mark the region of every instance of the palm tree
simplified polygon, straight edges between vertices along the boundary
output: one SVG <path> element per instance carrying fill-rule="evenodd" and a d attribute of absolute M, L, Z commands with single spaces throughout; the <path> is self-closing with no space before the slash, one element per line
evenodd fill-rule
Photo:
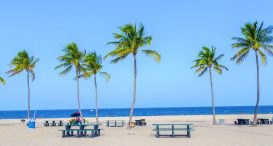
<path fill-rule="evenodd" d="M 99 123 L 98 116 L 98 102 L 97 85 L 97 74 L 99 74 L 105 77 L 108 82 L 110 79 L 110 75 L 108 73 L 100 71 L 102 70 L 102 58 L 95 53 L 97 52 L 95 52 L 87 54 L 84 58 L 83 69 L 84 73 L 80 76 L 85 78 L 87 78 L 85 79 L 92 77 L 90 76 L 94 76 L 95 93 L 96 99 L 95 98 L 96 106 L 96 123 Z"/>
<path fill-rule="evenodd" d="M 82 69 L 82 62 L 85 55 L 85 51 L 81 52 L 78 48 L 77 44 L 72 42 L 73 43 L 68 44 L 64 50 L 63 48 L 64 55 L 60 56 L 57 59 L 62 63 L 54 68 L 57 69 L 63 68 L 65 69 L 58 74 L 62 75 L 66 75 L 69 71 L 70 72 L 73 67 L 75 67 L 75 71 L 76 77 L 75 77 L 77 84 L 77 100 L 78 110 L 80 113 L 81 119 L 83 122 L 83 117 L 82 112 L 80 107 L 80 103 L 79 86 L 79 76 Z"/>
<path fill-rule="evenodd" d="M 216 120 L 214 102 L 214 92 L 212 74 L 212 67 L 218 74 L 222 74 L 222 71 L 223 69 L 228 70 L 228 68 L 218 63 L 224 55 L 222 54 L 216 57 L 215 50 L 216 52 L 216 48 L 214 47 L 213 46 L 210 50 L 208 47 L 203 47 L 201 51 L 199 52 L 197 60 L 194 60 L 195 64 L 192 68 L 196 68 L 198 69 L 194 72 L 198 73 L 198 75 L 199 77 L 203 75 L 209 70 L 210 80 L 211 89 L 212 103 L 213 122 L 213 125 L 216 125 Z"/>
<path fill-rule="evenodd" d="M 264 28 L 263 23 L 263 21 L 260 25 L 257 21 L 253 23 L 248 23 L 244 25 L 245 26 L 241 28 L 241 33 L 242 31 L 243 38 L 235 37 L 231 38 L 236 42 L 232 44 L 232 48 L 236 48 L 240 49 L 231 59 L 232 61 L 236 61 L 237 64 L 239 64 L 245 60 L 249 54 L 249 53 L 252 49 L 255 53 L 256 62 L 257 78 L 257 99 L 256 104 L 253 121 L 253 126 L 256 126 L 258 109 L 260 98 L 260 90 L 259 69 L 259 57 L 261 58 L 262 64 L 266 64 L 267 62 L 266 53 L 265 55 L 264 51 L 268 53 L 269 55 L 273 55 L 273 46 L 269 43 L 273 42 L 272 30 L 273 32 L 273 27 L 271 26 Z"/>
<path fill-rule="evenodd" d="M 0 78 L 0 84 L 1 82 L 4 86 L 6 82 L 5 81 L 1 76 Z"/>
<path fill-rule="evenodd" d="M 137 55 L 140 51 L 145 54 L 152 57 L 158 62 L 160 62 L 161 58 L 160 54 L 153 50 L 148 50 L 142 49 L 143 47 L 151 45 L 152 37 L 150 36 L 145 35 L 144 31 L 144 27 L 141 23 L 137 29 L 136 25 L 130 24 L 128 24 L 122 27 L 119 27 L 120 31 L 120 33 L 114 33 L 114 35 L 115 41 L 107 43 L 110 44 L 115 45 L 116 47 L 113 51 L 109 52 L 105 57 L 106 58 L 110 56 L 114 57 L 114 59 L 110 61 L 112 62 L 110 63 L 116 63 L 122 60 L 128 56 L 128 55 L 132 54 L 134 59 L 134 88 L 133 99 L 130 110 L 129 123 L 133 122 L 132 121 L 132 118 L 134 107 L 136 100 L 136 88 L 137 68 Z M 130 127 L 128 124 L 128 128 L 130 129 Z"/>
<path fill-rule="evenodd" d="M 13 58 L 10 65 L 11 65 L 12 69 L 7 72 L 9 75 L 10 73 L 9 77 L 16 75 L 20 73 L 25 70 L 27 73 L 27 78 L 28 96 L 28 119 L 30 119 L 30 87 L 29 78 L 30 74 L 32 78 L 32 81 L 34 81 L 35 77 L 34 69 L 36 65 L 36 64 L 39 60 L 38 58 L 34 58 L 34 56 L 29 56 L 27 52 L 24 50 L 22 51 L 20 51 L 15 58 Z"/>

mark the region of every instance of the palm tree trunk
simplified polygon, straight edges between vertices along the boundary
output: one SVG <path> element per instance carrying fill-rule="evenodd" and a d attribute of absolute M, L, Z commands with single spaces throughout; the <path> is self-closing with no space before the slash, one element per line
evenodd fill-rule
<path fill-rule="evenodd" d="M 30 88 L 29 77 L 29 73 L 27 70 L 27 80 L 28 94 L 28 119 L 30 119 Z"/>
<path fill-rule="evenodd" d="M 94 75 L 94 79 L 95 87 L 96 101 L 96 123 L 99 123 L 98 114 L 98 99 L 97 88 L 96 75 L 95 73 Z"/>
<path fill-rule="evenodd" d="M 257 117 L 258 109 L 260 98 L 260 87 L 259 72 L 259 63 L 257 51 L 255 51 L 256 59 L 257 74 L 257 98 L 255 110 L 253 121 L 253 126 L 256 126 L 257 122 Z"/>
<path fill-rule="evenodd" d="M 76 68 L 76 74 L 77 88 L 77 96 L 78 110 L 80 112 L 80 116 L 82 123 L 83 121 L 83 117 L 82 112 L 80 106 L 80 99 L 79 86 L 79 71 L 77 67 Z"/>
<path fill-rule="evenodd" d="M 212 73 L 211 68 L 209 68 L 210 78 L 211 89 L 212 103 L 212 107 L 213 121 L 213 125 L 216 125 L 216 118 L 215 114 L 214 99 L 214 93 L 213 86 Z"/>
<path fill-rule="evenodd" d="M 132 104 L 130 110 L 130 114 L 129 118 L 128 129 L 130 129 L 131 128 L 129 124 L 132 122 L 132 118 L 134 109 L 134 107 L 136 100 L 136 85 L 137 71 L 137 67 L 136 54 L 134 54 L 134 88 L 133 99 Z"/>

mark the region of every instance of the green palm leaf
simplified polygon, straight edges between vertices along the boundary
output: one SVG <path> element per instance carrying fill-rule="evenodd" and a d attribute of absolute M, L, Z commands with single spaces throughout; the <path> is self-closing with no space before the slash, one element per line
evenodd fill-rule
<path fill-rule="evenodd" d="M 4 86 L 6 83 L 6 82 L 1 76 L 0 79 L 0 84 L 1 82 Z"/>
<path fill-rule="evenodd" d="M 148 56 L 150 56 L 154 58 L 156 62 L 158 62 L 159 63 L 161 59 L 161 55 L 157 52 L 153 50 L 142 50 L 142 52 Z"/>

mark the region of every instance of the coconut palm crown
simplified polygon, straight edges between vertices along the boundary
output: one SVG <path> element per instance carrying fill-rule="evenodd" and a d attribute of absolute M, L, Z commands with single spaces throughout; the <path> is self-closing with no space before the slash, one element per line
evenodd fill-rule
<path fill-rule="evenodd" d="M 22 72 L 22 71 L 26 71 L 27 73 L 27 77 L 28 95 L 28 118 L 30 118 L 30 91 L 29 76 L 31 75 L 32 80 L 33 82 L 35 78 L 35 74 L 34 69 L 36 65 L 36 64 L 39 60 L 38 58 L 34 58 L 34 56 L 29 56 L 27 52 L 28 51 L 22 50 L 24 51 L 20 51 L 15 58 L 13 58 L 10 65 L 13 68 L 6 73 L 10 74 L 9 77 L 15 76 L 16 75 Z"/>
<path fill-rule="evenodd" d="M 55 67 L 55 69 L 59 69 L 63 68 L 63 70 L 58 74 L 63 75 L 65 75 L 72 70 L 73 66 L 75 68 L 75 72 L 77 84 L 77 96 L 78 110 L 80 113 L 81 119 L 83 122 L 83 115 L 80 106 L 80 101 L 79 84 L 79 79 L 80 73 L 82 69 L 82 65 L 83 59 L 86 53 L 84 52 L 86 51 L 80 51 L 78 48 L 77 44 L 72 42 L 66 46 L 67 47 L 63 49 L 64 55 L 60 56 L 57 59 L 62 63 Z"/>
<path fill-rule="evenodd" d="M 222 58 L 225 55 L 223 54 L 216 56 L 216 49 L 217 48 L 213 47 L 210 49 L 207 47 L 203 47 L 201 51 L 199 52 L 198 57 L 195 61 L 194 59 L 195 65 L 191 67 L 193 68 L 197 68 L 195 72 L 199 74 L 198 75 L 199 77 L 203 75 L 208 71 L 209 71 L 210 77 L 211 90 L 212 102 L 212 107 L 213 121 L 213 125 L 217 124 L 216 123 L 216 120 L 214 104 L 214 92 L 212 74 L 212 67 L 218 74 L 222 74 L 223 70 L 228 70 L 228 68 L 223 65 L 219 64 L 219 62 Z"/>
<path fill-rule="evenodd" d="M 130 109 L 130 114 L 129 119 L 128 126 L 129 130 L 130 128 L 129 124 L 132 122 L 132 117 L 135 103 L 136 99 L 136 88 L 137 68 L 137 54 L 140 52 L 152 57 L 157 61 L 155 62 L 160 62 L 161 58 L 160 54 L 154 50 L 150 50 L 144 49 L 143 48 L 147 46 L 150 46 L 152 40 L 152 36 L 147 36 L 144 31 L 144 25 L 140 24 L 138 28 L 135 24 L 128 24 L 122 27 L 119 27 L 120 33 L 114 33 L 114 39 L 116 40 L 108 43 L 116 46 L 116 48 L 112 51 L 107 54 L 104 58 L 106 58 L 110 56 L 114 58 L 111 61 L 111 63 L 116 63 L 124 59 L 129 55 L 133 55 L 134 61 L 134 89 L 133 100 Z"/>
<path fill-rule="evenodd" d="M 273 37 L 272 33 L 273 29 L 273 25 L 265 28 L 264 27 L 263 21 L 260 25 L 257 21 L 253 23 L 248 23 L 244 25 L 245 26 L 241 28 L 241 32 L 243 36 L 244 37 L 235 37 L 231 38 L 236 42 L 232 44 L 232 48 L 235 48 L 240 50 L 230 59 L 238 64 L 242 63 L 248 56 L 251 51 L 255 52 L 257 79 L 257 98 L 256 105 L 254 113 L 253 122 L 253 126 L 256 126 L 257 122 L 257 117 L 258 109 L 260 98 L 260 89 L 259 68 L 259 57 L 263 65 L 267 63 L 267 58 L 266 53 L 270 55 L 273 55 L 273 47 L 271 44 L 273 41 Z"/>
<path fill-rule="evenodd" d="M 95 95 L 96 96 L 95 100 L 96 104 L 96 123 L 99 123 L 98 114 L 98 100 L 97 83 L 97 74 L 99 74 L 105 77 L 108 82 L 110 79 L 110 75 L 106 72 L 102 72 L 102 57 L 97 55 L 96 52 L 91 52 L 93 53 L 89 53 L 84 57 L 83 66 L 83 74 L 80 76 L 87 79 L 91 77 L 92 76 L 94 76 Z"/>

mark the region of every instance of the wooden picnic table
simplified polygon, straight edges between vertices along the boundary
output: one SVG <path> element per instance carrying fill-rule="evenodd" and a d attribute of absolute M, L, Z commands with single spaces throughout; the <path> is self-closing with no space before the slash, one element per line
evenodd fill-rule
<path fill-rule="evenodd" d="M 152 130 L 156 132 L 156 134 L 155 132 L 156 137 L 165 136 L 169 136 L 173 137 L 178 136 L 182 136 L 191 137 L 191 131 L 193 131 L 192 127 L 191 129 L 192 124 L 153 124 L 154 127 L 155 125 L 155 129 Z M 183 134 L 175 134 L 175 131 L 186 131 L 186 134 L 182 135 Z M 160 134 L 160 132 L 167 132 L 169 131 L 172 133 L 170 134 Z"/>
<path fill-rule="evenodd" d="M 124 125 L 124 120 L 106 120 L 106 126 L 109 127 L 123 127 Z"/>

